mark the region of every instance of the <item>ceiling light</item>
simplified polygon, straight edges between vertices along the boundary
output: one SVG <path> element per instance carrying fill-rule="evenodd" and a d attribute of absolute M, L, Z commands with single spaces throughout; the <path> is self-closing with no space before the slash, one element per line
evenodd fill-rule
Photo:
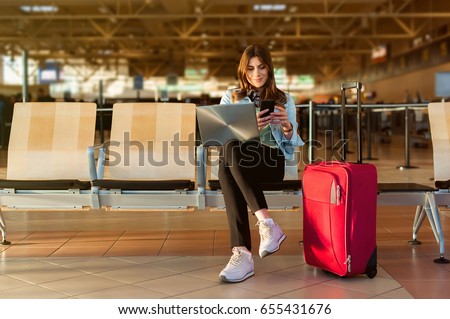
<path fill-rule="evenodd" d="M 253 10 L 256 11 L 282 11 L 286 10 L 286 4 L 256 4 L 253 6 Z"/>
<path fill-rule="evenodd" d="M 107 15 L 105 14 L 110 14 L 112 13 L 110 9 L 107 7 L 103 5 L 103 6 L 98 7 L 98 11 L 101 13 Z"/>
<path fill-rule="evenodd" d="M 23 12 L 32 13 L 53 13 L 58 11 L 60 9 L 56 6 L 48 5 L 35 5 L 31 6 L 27 5 L 25 6 L 21 6 L 20 8 Z"/>

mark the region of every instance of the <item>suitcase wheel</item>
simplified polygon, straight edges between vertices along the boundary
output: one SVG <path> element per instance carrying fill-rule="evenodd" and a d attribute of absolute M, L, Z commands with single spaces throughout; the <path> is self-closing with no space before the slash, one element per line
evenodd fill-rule
<path fill-rule="evenodd" d="M 370 270 L 365 274 L 369 277 L 367 278 L 371 278 L 371 279 L 375 277 L 377 273 L 377 269 L 375 268 Z"/>

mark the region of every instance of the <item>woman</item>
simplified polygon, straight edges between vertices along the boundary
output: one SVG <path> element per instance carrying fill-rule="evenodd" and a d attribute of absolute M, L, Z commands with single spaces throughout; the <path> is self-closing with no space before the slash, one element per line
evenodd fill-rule
<path fill-rule="evenodd" d="M 230 239 L 233 254 L 228 264 L 219 275 L 220 280 L 227 282 L 241 282 L 254 274 L 254 266 L 251 250 L 251 241 L 248 211 L 248 206 L 258 221 L 260 240 L 259 254 L 262 258 L 277 251 L 286 237 L 282 230 L 270 217 L 265 197 L 261 188 L 261 183 L 268 182 L 282 182 L 284 175 L 285 159 L 292 159 L 296 148 L 304 144 L 297 132 L 296 111 L 294 102 L 291 96 L 277 88 L 274 77 L 274 70 L 270 52 L 264 47 L 254 44 L 247 47 L 243 53 L 238 69 L 239 89 L 228 90 L 221 100 L 221 104 L 254 102 L 257 108 L 262 100 L 275 100 L 275 110 L 270 114 L 268 109 L 261 111 L 257 110 L 257 120 L 261 142 L 241 142 L 233 140 L 224 145 L 220 155 L 219 178 L 225 202 L 230 233 Z"/>

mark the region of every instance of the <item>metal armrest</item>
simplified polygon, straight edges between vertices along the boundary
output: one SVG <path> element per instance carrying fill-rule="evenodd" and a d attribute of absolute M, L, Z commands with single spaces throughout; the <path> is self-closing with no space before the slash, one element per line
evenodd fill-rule
<path fill-rule="evenodd" d="M 89 166 L 89 172 L 91 181 L 98 179 L 102 179 L 104 175 L 105 157 L 105 149 L 104 144 L 99 144 L 101 145 L 89 146 L 87 149 L 88 160 Z M 98 150 L 98 158 L 96 162 L 95 155 L 95 151 Z"/>
<path fill-rule="evenodd" d="M 198 146 L 196 150 L 197 154 L 197 176 L 198 182 L 197 180 L 198 190 L 199 194 L 203 194 L 205 193 L 206 183 L 207 156 L 207 147 L 203 146 L 203 144 Z"/>

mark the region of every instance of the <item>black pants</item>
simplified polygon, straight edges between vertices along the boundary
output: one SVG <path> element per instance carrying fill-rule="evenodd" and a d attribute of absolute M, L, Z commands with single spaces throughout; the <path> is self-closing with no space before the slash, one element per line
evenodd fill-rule
<path fill-rule="evenodd" d="M 281 151 L 277 148 L 273 148 L 263 145 L 258 142 L 241 142 L 233 140 L 224 145 L 221 151 L 219 169 L 218 175 L 225 202 L 230 233 L 230 237 L 231 247 L 244 246 L 251 251 L 251 241 L 249 220 L 247 205 L 253 213 L 264 208 L 268 208 L 261 184 L 265 182 L 281 182 L 284 176 L 285 158 Z"/>

